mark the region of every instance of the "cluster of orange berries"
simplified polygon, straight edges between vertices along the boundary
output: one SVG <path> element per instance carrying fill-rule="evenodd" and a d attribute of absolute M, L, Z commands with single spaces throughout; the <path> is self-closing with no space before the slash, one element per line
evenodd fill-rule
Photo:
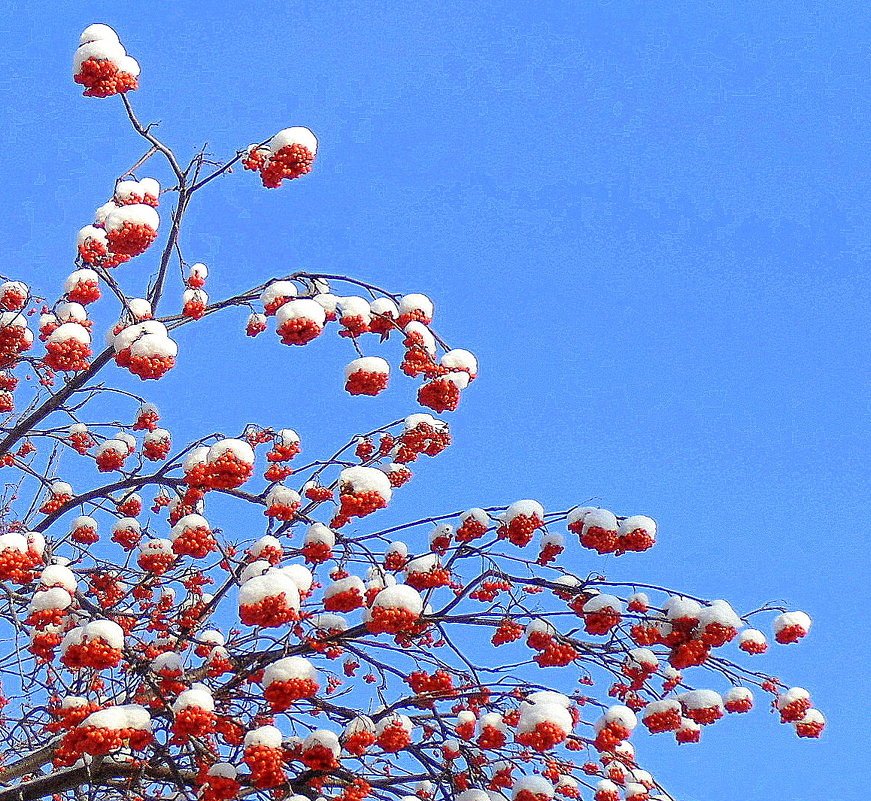
<path fill-rule="evenodd" d="M 91 574 L 89 580 L 89 588 L 91 592 L 97 599 L 102 608 L 107 608 L 112 607 L 123 599 L 126 593 L 123 583 L 115 576 L 109 573 L 99 571 Z"/>
<path fill-rule="evenodd" d="M 86 701 L 83 703 L 69 706 L 55 705 L 50 705 L 49 711 L 54 719 L 51 723 L 47 724 L 46 729 L 51 732 L 57 732 L 72 729 L 76 727 L 89 715 L 93 712 L 101 708 L 100 705 L 92 701 Z"/>
<path fill-rule="evenodd" d="M 416 694 L 426 694 L 438 698 L 447 698 L 454 697 L 458 694 L 454 687 L 452 675 L 444 670 L 438 670 L 431 674 L 424 671 L 412 671 L 404 680 Z M 432 707 L 432 700 L 427 700 L 427 706 Z"/>
<path fill-rule="evenodd" d="M 507 591 L 511 589 L 511 584 L 507 580 L 491 579 L 482 582 L 480 586 L 469 595 L 470 598 L 484 602 L 491 602 L 503 591 Z"/>
<path fill-rule="evenodd" d="M 137 561 L 138 566 L 145 571 L 155 576 L 159 576 L 163 575 L 172 567 L 176 560 L 176 555 L 172 553 L 152 552 L 140 552 Z"/>
<path fill-rule="evenodd" d="M 404 727 L 401 721 L 391 721 L 381 730 L 376 739 L 377 743 L 382 750 L 388 753 L 394 753 L 402 750 L 408 747 L 411 743 L 411 735 L 407 728 Z"/>
<path fill-rule="evenodd" d="M 343 790 L 341 795 L 344 801 L 361 801 L 371 793 L 371 785 L 366 781 L 357 777 L 351 781 Z"/>
<path fill-rule="evenodd" d="M 520 547 L 526 546 L 531 540 L 535 531 L 544 525 L 544 521 L 536 515 L 526 515 L 520 514 L 513 517 L 511 520 L 501 524 L 497 530 L 497 534 L 500 539 L 508 539 L 511 543 Z"/>
<path fill-rule="evenodd" d="M 530 730 L 515 733 L 515 741 L 524 746 L 535 750 L 541 753 L 548 751 L 560 743 L 566 740 L 568 733 L 557 724 L 551 721 L 540 721 Z"/>
<path fill-rule="evenodd" d="M 401 634 L 416 631 L 419 621 L 419 616 L 410 610 L 404 609 L 379 607 L 377 606 L 372 608 L 365 625 L 370 632 L 376 634 L 380 633 Z"/>
<path fill-rule="evenodd" d="M 328 771 L 338 767 L 338 763 L 332 750 L 324 745 L 318 743 L 309 745 L 300 752 L 300 759 L 309 769 L 319 771 Z"/>
<path fill-rule="evenodd" d="M 120 662 L 122 657 L 122 651 L 112 646 L 100 638 L 91 638 L 79 644 L 70 644 L 60 659 L 61 663 L 72 670 L 77 670 L 83 668 L 90 668 L 96 670 L 101 670 L 117 666 Z"/>
<path fill-rule="evenodd" d="M 213 732 L 215 728 L 215 713 L 195 706 L 189 706 L 175 713 L 172 725 L 172 732 L 179 738 L 202 737 Z"/>
<path fill-rule="evenodd" d="M 276 188 L 280 186 L 283 180 L 297 178 L 310 172 L 316 155 L 302 144 L 297 143 L 281 149 L 277 153 L 267 156 L 257 149 L 252 149 L 243 161 L 243 168 L 254 171 L 259 171 L 263 185 L 267 188 Z"/>
<path fill-rule="evenodd" d="M 202 558 L 217 550 L 217 543 L 211 529 L 200 526 L 185 529 L 173 541 L 172 548 L 175 554 L 189 556 L 193 558 Z"/>
<path fill-rule="evenodd" d="M 407 562 L 408 555 L 400 551 L 393 550 L 387 552 L 384 557 L 383 566 L 385 570 L 394 572 L 403 570 Z"/>
<path fill-rule="evenodd" d="M 328 487 L 315 484 L 312 485 L 305 488 L 304 494 L 307 499 L 317 502 L 323 502 L 329 500 L 333 497 L 333 490 Z"/>
<path fill-rule="evenodd" d="M 438 429 L 427 422 L 419 422 L 413 427 L 403 432 L 397 439 L 398 449 L 393 461 L 403 464 L 415 461 L 421 454 L 432 457 L 436 456 L 451 444 L 450 432 L 446 424 Z"/>
<path fill-rule="evenodd" d="M 4 320 L 0 317 L 0 369 L 5 368 L 13 364 L 20 354 L 30 349 L 33 339 L 22 318 L 20 322 L 16 320 Z"/>
<path fill-rule="evenodd" d="M 203 801 L 230 801 L 238 796 L 241 786 L 240 782 L 234 777 L 218 775 L 207 775 L 202 786 L 202 797 Z"/>
<path fill-rule="evenodd" d="M 385 372 L 358 370 L 349 374 L 346 380 L 345 390 L 353 395 L 362 395 L 373 396 L 377 395 L 387 387 L 389 380 L 389 374 Z"/>
<path fill-rule="evenodd" d="M 361 729 L 346 735 L 343 740 L 343 747 L 348 753 L 359 756 L 365 753 L 372 744 L 376 743 L 376 735 L 371 731 Z"/>
<path fill-rule="evenodd" d="M 74 77 L 74 81 L 86 87 L 83 93 L 86 96 L 99 97 L 106 97 L 138 89 L 138 80 L 136 76 L 121 71 L 115 63 L 106 59 L 90 58 L 83 62 L 78 72 Z"/>
<path fill-rule="evenodd" d="M 0 286 L 0 308 L 9 311 L 17 311 L 22 310 L 25 306 L 29 296 L 29 292 L 27 286 L 21 282 L 15 281 L 8 281 Z"/>
<path fill-rule="evenodd" d="M 330 527 L 337 528 L 344 526 L 354 517 L 364 517 L 380 509 L 386 508 L 388 502 L 378 491 L 360 491 L 358 492 L 344 492 L 340 494 L 340 508 L 330 523 Z"/>
<path fill-rule="evenodd" d="M 82 544 L 92 544 L 99 541 L 99 534 L 97 529 L 91 525 L 81 525 L 75 527 L 71 532 L 71 539 L 76 542 Z"/>
<path fill-rule="evenodd" d="M 65 735 L 64 744 L 75 754 L 105 755 L 121 749 L 126 746 L 134 750 L 142 750 L 152 741 L 153 737 L 150 731 L 132 728 L 109 729 L 90 726 L 84 726 L 72 730 Z"/>
<path fill-rule="evenodd" d="M 108 472 L 120 470 L 129 454 L 129 451 L 112 448 L 105 448 L 96 454 L 95 459 L 96 466 L 99 472 Z"/>
<path fill-rule="evenodd" d="M 449 379 L 440 377 L 426 383 L 419 388 L 417 396 L 419 401 L 422 405 L 432 409 L 437 413 L 456 410 L 459 404 L 461 394 L 459 386 Z"/>
<path fill-rule="evenodd" d="M 448 568 L 440 567 L 435 564 L 432 568 L 426 571 L 412 571 L 407 573 L 406 579 L 406 583 L 411 586 L 420 591 L 449 585 L 451 581 L 451 574 Z"/>
<path fill-rule="evenodd" d="M 142 451 L 145 458 L 152 461 L 160 461 L 166 458 L 172 446 L 171 440 L 168 436 L 161 438 L 146 438 L 143 443 Z"/>
<path fill-rule="evenodd" d="M 492 644 L 496 646 L 515 641 L 521 638 L 524 632 L 524 626 L 521 624 L 509 618 L 503 618 L 500 622 L 495 633 L 491 639 Z"/>
<path fill-rule="evenodd" d="M 285 711 L 296 701 L 312 697 L 317 694 L 319 687 L 318 683 L 310 678 L 293 678 L 273 681 L 264 689 L 263 694 L 273 712 Z"/>
<path fill-rule="evenodd" d="M 42 361 L 54 370 L 71 372 L 86 370 L 89 366 L 88 358 L 93 354 L 89 343 L 75 338 L 70 338 L 62 341 L 49 341 L 46 345 L 46 353 Z"/>
<path fill-rule="evenodd" d="M 576 659 L 580 657 L 580 653 L 575 646 L 568 642 L 560 642 L 554 638 L 532 658 L 541 667 L 562 667 L 570 664 Z"/>
<path fill-rule="evenodd" d="M 31 580 L 32 576 L 31 571 L 40 561 L 34 554 L 12 548 L 3 548 L 0 552 L 0 580 L 9 581 L 20 584 L 24 584 Z"/>
<path fill-rule="evenodd" d="M 322 541 L 310 541 L 305 543 L 300 550 L 307 563 L 315 565 L 325 562 L 332 558 L 332 548 L 328 542 Z"/>
<path fill-rule="evenodd" d="M 240 619 L 245 625 L 265 627 L 277 627 L 297 620 L 298 614 L 294 609 L 288 606 L 283 596 L 268 596 L 253 604 L 241 604 L 239 608 Z"/>
<path fill-rule="evenodd" d="M 628 519 L 631 525 L 624 530 L 614 515 L 603 510 L 594 510 L 597 512 L 592 522 L 581 517 L 568 523 L 568 529 L 578 535 L 581 545 L 602 554 L 612 554 L 621 555 L 627 552 L 640 552 L 650 549 L 655 543 L 655 524 L 653 520 L 641 516 Z"/>
<path fill-rule="evenodd" d="M 217 458 L 208 462 L 208 472 L 205 484 L 206 488 L 219 489 L 234 489 L 240 486 L 250 478 L 253 472 L 253 465 L 238 458 L 232 451 L 228 450 Z"/>
<path fill-rule="evenodd" d="M 324 602 L 324 610 L 332 612 L 350 612 L 363 606 L 364 602 L 363 595 L 357 587 L 352 587 L 342 591 L 333 593 L 325 597 Z"/>
<path fill-rule="evenodd" d="M 252 745 L 244 749 L 243 760 L 250 770 L 250 779 L 253 786 L 258 789 L 267 789 L 283 785 L 286 779 L 283 767 L 283 755 L 281 750 L 262 745 Z"/>

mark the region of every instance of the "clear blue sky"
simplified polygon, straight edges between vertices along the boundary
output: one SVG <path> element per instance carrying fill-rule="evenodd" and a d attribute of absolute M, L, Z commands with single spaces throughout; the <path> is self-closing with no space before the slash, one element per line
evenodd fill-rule
<path fill-rule="evenodd" d="M 135 106 L 183 155 L 206 140 L 222 155 L 290 125 L 308 125 L 321 139 L 315 173 L 276 192 L 262 190 L 249 172 L 217 183 L 191 212 L 184 253 L 211 266 L 210 292 L 216 297 L 295 269 L 344 272 L 398 291 L 425 291 L 437 301 L 437 326 L 451 343 L 477 352 L 483 371 L 452 419 L 456 446 L 423 468 L 394 511 L 419 515 L 535 497 L 554 510 L 594 499 L 620 513 L 648 513 L 659 520 L 662 544 L 644 557 L 592 557 L 576 571 L 598 570 L 731 600 L 740 611 L 777 598 L 814 616 L 812 635 L 798 647 L 778 648 L 759 665 L 812 690 L 830 725 L 821 742 L 801 741 L 764 712 L 706 730 L 702 745 L 679 747 L 639 735 L 636 745 L 669 788 L 685 801 L 860 799 L 867 752 L 867 599 L 869 218 L 869 11 L 862 2 L 375 2 L 221 3 L 9 3 L 2 13 L 0 108 L 5 145 L 0 174 L 5 201 L 4 268 L 51 289 L 68 272 L 75 233 L 143 150 L 122 123 L 120 102 L 81 99 L 69 73 L 80 29 L 94 20 L 112 24 L 144 71 Z M 294 352 L 243 338 L 241 314 L 232 333 L 212 319 L 185 336 L 180 367 L 154 390 L 176 433 L 203 434 L 252 420 L 300 430 L 310 456 L 324 451 L 344 436 L 412 411 L 412 384 L 400 381 L 378 402 L 342 396 L 339 370 L 350 354 L 335 337 Z M 171 412 L 173 396 L 193 390 L 224 400 Z M 136 261 L 145 284 L 148 257 Z"/>

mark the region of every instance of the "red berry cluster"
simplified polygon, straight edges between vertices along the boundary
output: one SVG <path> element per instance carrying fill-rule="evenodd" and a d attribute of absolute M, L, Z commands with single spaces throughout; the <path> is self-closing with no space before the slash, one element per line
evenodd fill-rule
<path fill-rule="evenodd" d="M 4 325 L 0 327 L 0 369 L 5 368 L 14 363 L 19 355 L 27 350 L 31 348 L 31 341 L 25 333 L 28 329 L 22 325 Z"/>
<path fill-rule="evenodd" d="M 100 638 L 90 638 L 79 644 L 71 644 L 60 658 L 61 663 L 72 670 L 78 670 L 82 668 L 90 668 L 96 670 L 101 670 L 117 666 L 120 662 L 122 655 L 121 650 L 113 647 Z"/>
<path fill-rule="evenodd" d="M 519 547 L 523 547 L 531 541 L 533 534 L 536 530 L 545 524 L 536 514 L 530 516 L 521 514 L 513 517 L 511 520 L 501 524 L 496 533 L 501 540 L 507 538 L 510 542 Z"/>
<path fill-rule="evenodd" d="M 366 622 L 366 626 L 369 631 L 376 634 L 381 633 L 402 634 L 414 631 L 419 619 L 411 610 L 385 607 L 373 607 L 369 618 Z"/>
<path fill-rule="evenodd" d="M 68 300 L 85 305 L 95 302 L 101 298 L 101 293 L 97 280 L 81 280 L 70 290 L 66 294 Z"/>
<path fill-rule="evenodd" d="M 58 342 L 48 342 L 46 346 L 46 353 L 42 361 L 53 370 L 70 372 L 84 370 L 89 367 L 88 358 L 93 354 L 89 344 L 73 339 L 69 339 Z"/>
<path fill-rule="evenodd" d="M 343 741 L 343 748 L 349 753 L 358 756 L 363 755 L 368 749 L 372 745 L 376 742 L 376 737 L 374 733 L 366 730 L 360 730 L 346 736 Z"/>
<path fill-rule="evenodd" d="M 524 630 L 523 625 L 509 618 L 503 618 L 500 622 L 498 628 L 491 639 L 492 645 L 497 646 L 506 643 L 516 641 L 522 637 Z"/>
<path fill-rule="evenodd" d="M 172 731 L 178 737 L 185 739 L 189 737 L 202 737 L 213 732 L 215 727 L 215 713 L 195 706 L 188 706 L 176 713 L 172 725 Z"/>
<path fill-rule="evenodd" d="M 306 542 L 300 550 L 307 563 L 315 565 L 328 561 L 332 556 L 332 549 L 328 542 L 321 541 Z"/>
<path fill-rule="evenodd" d="M 377 737 L 377 743 L 385 752 L 394 753 L 407 748 L 411 742 L 411 738 L 410 734 L 401 722 L 398 721 L 387 724 Z"/>
<path fill-rule="evenodd" d="M 284 179 L 294 179 L 311 172 L 315 156 L 309 149 L 297 143 L 282 148 L 267 159 L 254 166 L 254 161 L 250 167 L 246 161 L 245 168 L 259 170 L 264 188 L 278 188 Z"/>
<path fill-rule="evenodd" d="M 424 572 L 411 572 L 406 575 L 406 583 L 419 591 L 449 585 L 451 578 L 450 569 L 434 566 L 431 570 Z"/>
<path fill-rule="evenodd" d="M 346 525 L 352 517 L 363 517 L 387 506 L 387 502 L 381 494 L 375 491 L 353 492 L 342 491 L 340 495 L 340 509 L 329 525 L 336 528 Z"/>
<path fill-rule="evenodd" d="M 440 453 L 452 443 L 449 430 L 446 425 L 443 429 L 437 429 L 427 422 L 417 423 L 414 428 L 404 431 L 397 440 L 399 447 L 397 453 L 394 457 L 394 461 L 401 464 L 409 463 L 415 461 L 421 454 L 433 457 Z"/>
<path fill-rule="evenodd" d="M 128 259 L 140 255 L 156 240 L 157 231 L 147 225 L 126 221 L 119 227 L 107 232 L 110 252 L 124 257 Z"/>
<path fill-rule="evenodd" d="M 294 701 L 313 697 L 320 690 L 317 682 L 309 678 L 295 678 L 284 680 L 274 681 L 265 688 L 263 694 L 273 712 L 282 712 L 289 708 Z"/>
<path fill-rule="evenodd" d="M 389 379 L 389 374 L 382 372 L 361 370 L 357 370 L 349 375 L 346 381 L 345 390 L 352 395 L 364 395 L 373 396 L 377 395 L 387 387 Z"/>
<path fill-rule="evenodd" d="M 144 552 L 139 555 L 137 562 L 140 568 L 155 576 L 160 576 L 166 573 L 173 565 L 176 559 L 175 554 L 161 553 L 152 553 Z"/>
<path fill-rule="evenodd" d="M 143 380 L 151 379 L 155 380 L 160 378 L 175 366 L 175 358 L 172 356 L 155 356 L 131 355 L 126 366 L 130 372 Z"/>
<path fill-rule="evenodd" d="M 296 620 L 298 616 L 296 610 L 288 606 L 284 595 L 268 596 L 253 604 L 244 604 L 239 607 L 240 620 L 246 625 L 265 627 L 278 627 Z"/>
<path fill-rule="evenodd" d="M 418 393 L 418 400 L 422 405 L 432 409 L 438 413 L 457 410 L 460 399 L 460 389 L 454 382 L 446 378 L 436 378 L 420 386 Z"/>
<path fill-rule="evenodd" d="M 108 59 L 100 59 L 92 57 L 84 61 L 81 65 L 78 72 L 74 77 L 74 81 L 84 86 L 83 96 L 100 97 L 106 97 L 138 89 L 137 78 L 125 72 L 120 71 L 115 63 Z"/>
<path fill-rule="evenodd" d="M 585 629 L 588 633 L 602 635 L 607 633 L 613 628 L 619 624 L 621 617 L 619 612 L 609 607 L 607 607 L 601 610 L 584 613 L 584 625 Z"/>
<path fill-rule="evenodd" d="M 315 744 L 309 746 L 303 750 L 300 755 L 300 760 L 311 770 L 327 771 L 332 770 L 338 767 L 338 763 L 332 750 L 325 746 L 320 744 Z"/>
<path fill-rule="evenodd" d="M 290 345 L 304 345 L 316 338 L 322 333 L 323 329 L 317 322 L 303 317 L 287 320 L 279 326 L 276 330 L 280 337 L 283 344 Z"/>
<path fill-rule="evenodd" d="M 261 745 L 254 745 L 246 748 L 242 759 L 249 768 L 251 784 L 258 789 L 267 789 L 280 786 L 286 782 L 283 766 L 283 756 L 281 750 Z"/>
<path fill-rule="evenodd" d="M 565 731 L 555 723 L 550 721 L 543 721 L 538 723 L 530 730 L 516 733 L 515 740 L 522 745 L 533 749 L 539 752 L 544 752 L 549 750 L 566 739 L 569 733 Z"/>

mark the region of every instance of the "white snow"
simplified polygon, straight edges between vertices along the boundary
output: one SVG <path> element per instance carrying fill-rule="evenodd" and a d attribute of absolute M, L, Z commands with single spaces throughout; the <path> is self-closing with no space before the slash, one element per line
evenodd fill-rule
<path fill-rule="evenodd" d="M 48 587 L 59 586 L 74 594 L 78 588 L 78 582 L 73 572 L 67 566 L 59 564 L 53 564 L 45 567 L 40 574 L 40 582 L 43 586 Z M 0 535 L 0 550 L 3 546 L 3 539 L 12 535 Z"/>
<path fill-rule="evenodd" d="M 253 448 L 246 442 L 239 439 L 228 438 L 219 441 L 210 447 L 208 452 L 207 459 L 211 463 L 227 453 L 232 453 L 239 461 L 249 465 L 254 463 L 255 457 Z"/>
<path fill-rule="evenodd" d="M 799 626 L 806 632 L 811 628 L 811 619 L 805 612 L 798 611 L 779 614 L 773 621 L 773 628 L 776 633 L 787 627 L 794 626 Z"/>
<path fill-rule="evenodd" d="M 274 749 L 281 749 L 282 743 L 282 732 L 274 726 L 268 725 L 256 728 L 247 732 L 244 738 L 244 747 L 247 748 L 253 746 L 263 746 Z"/>
<path fill-rule="evenodd" d="M 172 705 L 172 711 L 176 714 L 185 709 L 191 707 L 199 708 L 206 712 L 214 712 L 215 706 L 214 699 L 209 688 L 203 684 L 199 683 L 194 683 L 190 689 L 182 691 Z"/>
<path fill-rule="evenodd" d="M 434 312 L 434 305 L 431 299 L 426 295 L 419 293 L 411 293 L 401 298 L 399 306 L 399 310 L 401 314 L 409 314 L 415 312 L 422 312 L 424 317 L 428 320 L 431 320 Z"/>
<path fill-rule="evenodd" d="M 331 549 L 335 544 L 335 532 L 324 524 L 319 522 L 315 522 L 310 525 L 306 531 L 304 541 L 306 544 L 319 543 L 326 543 Z"/>
<path fill-rule="evenodd" d="M 440 362 L 441 366 L 454 371 L 463 371 L 469 374 L 470 378 L 474 379 L 477 375 L 478 371 L 478 363 L 476 357 L 470 351 L 463 349 L 453 349 L 448 351 L 441 357 Z"/>
<path fill-rule="evenodd" d="M 297 288 L 291 281 L 275 281 L 265 288 L 260 296 L 260 301 L 264 306 L 268 306 L 282 298 L 294 298 L 297 294 Z"/>
<path fill-rule="evenodd" d="M 299 590 L 293 580 L 285 574 L 275 571 L 271 571 L 266 574 L 250 578 L 240 587 L 239 596 L 239 605 L 253 605 L 265 598 L 283 596 L 288 607 L 295 610 L 299 609 L 300 603 Z"/>
<path fill-rule="evenodd" d="M 392 498 L 392 488 L 388 477 L 380 470 L 373 468 L 361 466 L 355 466 L 341 470 L 339 477 L 340 490 L 343 494 L 347 492 L 354 493 L 374 492 L 382 497 L 386 502 Z"/>
<path fill-rule="evenodd" d="M 655 538 L 656 532 L 656 523 L 652 518 L 642 515 L 635 515 L 626 518 L 620 525 L 618 531 L 619 535 L 624 536 L 629 534 L 636 530 L 644 530 L 653 538 Z"/>
<path fill-rule="evenodd" d="M 520 776 L 514 781 L 512 793 L 512 798 L 516 798 L 521 791 L 525 790 L 534 795 L 542 795 L 548 798 L 553 797 L 555 791 L 551 782 L 544 777 L 536 774 Z"/>
<path fill-rule="evenodd" d="M 696 689 L 680 695 L 680 700 L 686 709 L 697 709 L 718 708 L 722 710 L 723 706 L 723 699 L 716 691 L 704 689 Z"/>
<path fill-rule="evenodd" d="M 622 601 L 615 596 L 603 593 L 600 593 L 587 600 L 581 609 L 585 612 L 598 612 L 607 609 L 611 609 L 618 613 L 622 613 Z"/>
<path fill-rule="evenodd" d="M 384 358 L 370 356 L 355 359 L 346 365 L 344 372 L 345 379 L 358 372 L 373 373 L 387 375 L 390 371 L 389 363 Z"/>
<path fill-rule="evenodd" d="M 92 713 L 81 723 L 82 729 L 91 726 L 100 729 L 132 729 L 140 731 L 151 731 L 151 716 L 146 708 L 137 704 L 127 704 L 118 706 L 112 706 Z"/>
<path fill-rule="evenodd" d="M 80 37 L 79 44 L 85 44 L 94 41 L 102 41 L 119 42 L 119 38 L 116 32 L 110 26 L 100 23 L 94 23 L 85 28 Z"/>
<path fill-rule="evenodd" d="M 29 612 L 48 610 L 67 609 L 72 603 L 72 598 L 70 594 L 66 589 L 59 587 L 54 587 L 36 592 L 32 597 L 29 604 Z"/>
<path fill-rule="evenodd" d="M 278 326 L 282 325 L 286 322 L 300 319 L 304 320 L 308 320 L 322 328 L 326 320 L 326 314 L 324 308 L 313 299 L 306 298 L 289 300 L 279 308 L 276 313 L 276 318 Z"/>
<path fill-rule="evenodd" d="M 316 155 L 318 146 L 318 141 L 316 136 L 309 128 L 302 126 L 294 126 L 282 130 L 275 134 L 269 142 L 267 146 L 271 153 L 276 153 L 283 148 L 297 144 L 299 144 L 309 150 L 312 155 Z"/>
<path fill-rule="evenodd" d="M 408 610 L 415 615 L 421 615 L 423 611 L 423 600 L 419 592 L 406 584 L 397 584 L 385 588 L 378 593 L 373 602 L 374 607 Z"/>

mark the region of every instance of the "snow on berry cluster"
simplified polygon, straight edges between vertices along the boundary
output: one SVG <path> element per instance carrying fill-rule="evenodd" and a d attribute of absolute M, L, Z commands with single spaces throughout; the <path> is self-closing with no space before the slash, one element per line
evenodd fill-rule
<path fill-rule="evenodd" d="M 140 181 L 122 180 L 117 183 L 113 197 L 96 210 L 93 224 L 83 227 L 78 234 L 78 251 L 83 261 L 92 266 L 115 267 L 143 253 L 153 243 L 157 236 L 160 220 L 155 208 L 158 204 L 160 191 L 159 183 L 150 177 Z"/>
<path fill-rule="evenodd" d="M 298 126 L 284 129 L 276 134 L 265 144 L 259 146 L 255 144 L 249 146 L 243 164 L 246 170 L 259 171 L 264 188 L 278 188 L 285 179 L 290 180 L 311 172 L 318 148 L 318 141 L 312 130 Z"/>
<path fill-rule="evenodd" d="M 84 96 L 105 97 L 125 93 L 138 88 L 139 64 L 127 54 L 116 32 L 105 24 L 95 23 L 87 27 L 80 36 L 80 44 L 75 53 L 73 69 L 74 81 L 84 86 Z"/>

